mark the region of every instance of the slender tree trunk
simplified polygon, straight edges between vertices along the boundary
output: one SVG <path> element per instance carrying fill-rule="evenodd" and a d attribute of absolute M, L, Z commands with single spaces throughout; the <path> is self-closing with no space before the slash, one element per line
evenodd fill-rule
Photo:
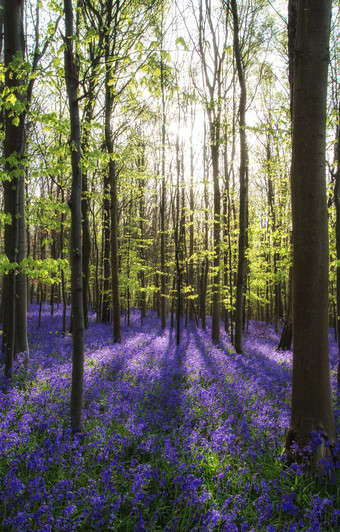
<path fill-rule="evenodd" d="M 61 274 L 61 286 L 63 306 L 62 330 L 63 335 L 65 335 L 67 330 L 66 320 L 67 312 L 67 304 L 65 276 L 63 268 L 62 267 Z M 63 212 L 61 215 L 60 244 L 60 255 L 61 259 L 64 259 L 64 234 L 65 230 L 64 225 L 65 219 L 65 215 Z M 63 188 L 61 188 L 61 195 L 62 203 L 66 202 L 65 201 L 65 193 Z"/>
<path fill-rule="evenodd" d="M 293 272 L 293 268 L 291 265 L 289 269 L 288 292 L 287 313 L 283 329 L 281 335 L 279 343 L 276 350 L 287 350 L 291 348 L 292 340 L 292 294 Z"/>
<path fill-rule="evenodd" d="M 193 116 L 194 112 L 191 108 L 191 133 L 190 156 L 190 202 L 189 225 L 189 266 L 188 270 L 189 284 L 191 288 L 190 294 L 194 294 L 194 263 L 193 259 L 194 251 L 194 188 L 194 157 L 193 140 L 194 120 Z M 189 315 L 188 317 L 191 322 L 194 318 L 194 309 L 193 300 L 189 301 L 193 304 L 189 304 Z"/>
<path fill-rule="evenodd" d="M 240 171 L 239 169 L 240 191 L 239 226 L 238 257 L 238 263 L 236 292 L 235 315 L 235 348 L 237 353 L 242 353 L 243 349 L 242 335 L 243 327 L 243 297 L 245 281 L 246 260 L 245 251 L 246 253 L 247 211 L 247 167 L 248 163 L 247 158 L 246 129 L 246 84 L 239 40 L 239 24 L 236 0 L 231 0 L 234 28 L 234 50 L 240 87 L 239 121 L 240 129 Z"/>
<path fill-rule="evenodd" d="M 325 162 L 325 144 L 327 77 L 329 57 L 329 41 L 331 10 L 331 0 L 299 0 L 297 30 L 295 44 L 295 65 L 293 107 L 293 131 L 291 176 L 293 231 L 293 373 L 291 421 L 285 447 L 290 451 L 293 440 L 303 449 L 310 442 L 312 431 L 321 432 L 322 440 L 314 454 L 316 463 L 331 452 L 327 444 L 335 443 L 335 431 L 331 400 L 328 342 L 328 221 L 326 195 Z"/>
<path fill-rule="evenodd" d="M 14 349 L 15 353 L 28 352 L 27 325 L 27 276 L 20 271 L 20 268 L 15 279 L 16 293 L 15 318 L 15 344 Z M 21 176 L 18 183 L 18 252 L 17 259 L 19 263 L 26 257 L 26 231 L 25 208 L 25 189 L 24 176 Z"/>
<path fill-rule="evenodd" d="M 140 173 L 139 182 L 139 192 L 140 196 L 139 207 L 139 214 L 140 222 L 139 220 L 140 236 L 140 253 L 141 269 L 139 274 L 141 291 L 140 300 L 141 324 L 143 324 L 143 320 L 146 316 L 146 294 L 145 290 L 146 286 L 145 279 L 145 274 L 144 270 L 145 266 L 144 231 L 145 203 L 145 180 L 144 176 L 145 166 L 144 149 L 145 151 L 144 143 L 141 143 L 140 148 L 141 152 L 138 157 L 137 166 Z"/>
<path fill-rule="evenodd" d="M 83 266 L 82 264 L 83 272 L 83 302 L 84 324 L 85 329 L 88 329 L 88 303 L 89 281 L 89 272 L 91 252 L 91 237 L 89 220 L 88 213 L 88 199 L 87 194 L 88 190 L 87 177 L 87 173 L 83 171 L 82 178 L 82 191 L 83 191 L 81 207 L 82 207 L 82 227 L 83 233 L 82 248 Z"/>
<path fill-rule="evenodd" d="M 202 263 L 201 275 L 200 277 L 201 281 L 200 286 L 200 308 L 202 327 L 204 331 L 206 328 L 206 322 L 207 304 L 206 300 L 207 296 L 207 291 L 209 267 L 209 261 L 208 257 L 209 247 L 209 226 L 208 217 L 209 207 L 207 183 L 208 175 L 207 153 L 206 146 L 206 124 L 204 124 L 204 147 L 203 156 L 204 178 L 204 246 L 205 256 Z"/>
<path fill-rule="evenodd" d="M 96 323 L 100 323 L 101 305 L 100 297 L 99 282 L 99 248 L 97 240 L 96 226 L 95 221 L 95 210 L 93 205 L 93 243 L 95 259 L 95 301 L 96 319 Z"/>
<path fill-rule="evenodd" d="M 175 252 L 176 278 L 177 306 L 176 319 L 177 317 L 176 325 L 177 323 L 176 332 L 176 344 L 180 346 L 181 332 L 182 297 L 182 282 L 183 260 L 184 232 L 184 205 L 180 206 L 181 190 L 180 182 L 181 162 L 179 144 L 179 138 L 177 135 L 176 150 L 176 164 L 177 168 L 176 199 L 175 230 Z"/>
<path fill-rule="evenodd" d="M 110 185 L 109 176 L 107 173 L 104 177 L 103 183 L 104 185 L 103 212 L 103 270 L 102 293 L 102 302 L 101 321 L 105 323 L 110 323 L 110 274 L 111 276 L 110 267 L 110 203 L 109 199 L 110 191 Z"/>
<path fill-rule="evenodd" d="M 78 100 L 78 79 L 77 62 L 74 56 L 73 48 L 73 17 L 72 0 L 64 0 L 64 5 L 66 36 L 65 41 L 66 46 L 65 53 L 65 76 L 69 102 L 71 129 L 70 141 L 71 145 L 72 183 L 70 206 L 71 210 L 71 292 L 73 325 L 72 329 L 73 339 L 72 374 L 71 405 L 71 421 L 73 431 L 77 432 L 82 430 L 83 388 L 84 343 L 83 283 L 82 276 L 82 215 L 81 210 L 82 188 L 81 154 L 80 135 L 80 122 Z"/>
<path fill-rule="evenodd" d="M 165 248 L 166 244 L 165 225 L 165 219 L 166 199 L 165 186 L 166 182 L 165 177 L 165 153 L 166 131 L 165 97 L 164 78 L 164 71 L 163 62 L 161 59 L 161 86 L 162 108 L 162 146 L 161 153 L 162 151 L 161 173 L 162 171 L 161 180 L 161 194 L 160 217 L 161 239 L 161 288 L 160 297 L 161 325 L 163 330 L 166 326 L 166 283 L 165 260 Z"/>
<path fill-rule="evenodd" d="M 118 248 L 118 211 L 117 188 L 117 179 L 116 175 L 115 162 L 111 160 L 110 167 L 111 197 L 111 264 L 112 286 L 113 322 L 113 338 L 115 343 L 119 343 L 121 340 L 120 307 L 119 286 L 119 271 Z"/>
<path fill-rule="evenodd" d="M 337 383 L 339 388 L 340 386 L 340 315 L 340 244 L 340 158 L 340 125 L 339 123 L 337 130 L 337 168 L 336 172 L 334 176 L 335 180 L 334 193 L 334 198 L 336 210 L 336 221 L 335 225 L 336 245 L 336 255 L 338 262 L 336 270 L 336 324 L 337 338 L 339 354 L 339 358 L 337 376 Z M 340 110 L 340 103 L 339 108 Z"/>
<path fill-rule="evenodd" d="M 51 244 L 50 248 L 51 256 L 52 259 L 56 260 L 57 256 L 56 251 L 56 243 L 55 232 L 56 231 L 52 230 L 51 235 Z M 55 286 L 53 283 L 50 288 L 50 308 L 51 318 L 54 314 L 54 310 L 55 296 Z"/>
<path fill-rule="evenodd" d="M 114 153 L 113 138 L 111 123 L 113 104 L 113 96 L 111 93 L 109 83 L 110 78 L 109 59 L 106 55 L 107 72 L 106 73 L 106 98 L 105 121 L 105 137 L 106 147 L 109 155 L 108 176 L 108 180 L 110 184 L 111 212 L 111 281 L 112 295 L 113 317 L 113 339 L 115 343 L 119 343 L 121 339 L 120 308 L 119 284 L 118 241 L 118 210 L 117 187 L 117 180 L 115 162 L 113 158 Z M 106 45 L 108 51 L 108 42 Z"/>
<path fill-rule="evenodd" d="M 83 235 L 82 246 L 83 290 L 83 300 L 84 322 L 85 329 L 88 329 L 88 304 L 89 282 L 89 273 L 91 253 L 91 236 L 89 216 L 88 214 L 89 208 L 88 173 L 84 170 L 82 173 L 82 227 Z M 89 53 L 92 64 L 91 73 L 89 77 L 89 84 L 84 115 L 85 115 L 85 124 L 83 124 L 82 153 L 85 155 L 89 148 L 91 126 L 93 119 L 95 100 L 96 70 L 100 59 L 100 55 L 95 56 L 92 43 L 89 44 Z"/>
<path fill-rule="evenodd" d="M 293 102 L 295 62 L 295 43 L 297 23 L 297 8 L 298 0 L 289 0 L 288 5 L 288 55 L 290 94 L 290 109 L 291 121 L 293 116 Z M 284 325 L 279 343 L 277 349 L 287 350 L 291 348 L 292 340 L 292 321 L 293 317 L 292 308 L 292 294 L 293 272 L 293 267 L 291 266 L 289 271 L 288 300 L 288 306 Z"/>
<path fill-rule="evenodd" d="M 217 344 L 220 340 L 220 320 L 221 316 L 220 303 L 220 263 L 221 227 L 221 204 L 219 178 L 219 153 L 220 131 L 220 121 L 218 117 L 214 120 L 210 119 L 211 146 L 213 177 L 213 190 L 214 212 L 213 240 L 214 242 L 214 254 L 213 265 L 214 267 L 212 279 L 212 341 Z"/>

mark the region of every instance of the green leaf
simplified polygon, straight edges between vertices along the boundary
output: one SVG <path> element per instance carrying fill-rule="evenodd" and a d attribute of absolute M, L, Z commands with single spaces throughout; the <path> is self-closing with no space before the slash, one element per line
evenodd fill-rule
<path fill-rule="evenodd" d="M 15 95 L 16 94 L 10 93 L 6 99 L 6 103 L 8 103 L 13 106 L 15 105 L 17 99 Z"/>
<path fill-rule="evenodd" d="M 188 47 L 183 37 L 178 37 L 176 40 L 176 44 L 181 44 L 186 52 L 187 50 L 188 52 Z"/>

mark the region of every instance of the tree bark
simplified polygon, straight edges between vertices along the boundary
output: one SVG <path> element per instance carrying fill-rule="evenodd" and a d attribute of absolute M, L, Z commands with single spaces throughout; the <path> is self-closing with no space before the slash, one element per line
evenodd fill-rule
<path fill-rule="evenodd" d="M 337 383 L 340 388 L 340 317 L 340 249 L 340 124 L 337 125 L 337 141 L 336 152 L 337 168 L 334 177 L 335 182 L 334 189 L 334 198 L 336 213 L 335 233 L 336 255 L 338 263 L 336 269 L 336 326 L 339 357 L 337 375 Z M 339 111 L 340 109 L 340 102 L 339 104 Z"/>
<path fill-rule="evenodd" d="M 210 120 L 211 147 L 213 174 L 213 190 L 214 212 L 213 240 L 214 242 L 214 253 L 213 266 L 214 266 L 212 282 L 212 341 L 217 344 L 220 340 L 220 320 L 221 316 L 220 305 L 220 263 L 221 229 L 221 203 L 219 179 L 219 154 L 220 132 L 220 116 L 214 120 Z"/>
<path fill-rule="evenodd" d="M 240 151 L 240 168 L 239 172 L 240 194 L 239 221 L 238 261 L 236 289 L 235 318 L 235 348 L 237 353 L 243 353 L 243 297 L 245 281 L 246 261 L 246 247 L 247 239 L 246 235 L 247 231 L 247 197 L 248 193 L 247 176 L 247 168 L 248 164 L 247 155 L 246 132 L 246 84 L 239 40 L 239 24 L 236 0 L 231 0 L 234 29 L 234 50 L 240 87 L 239 119 Z"/>
<path fill-rule="evenodd" d="M 331 452 L 327 446 L 335 442 L 335 431 L 331 400 L 328 342 L 328 230 L 325 171 L 325 142 L 327 79 L 329 56 L 329 41 L 331 10 L 331 0 L 299 0 L 295 52 L 293 103 L 293 129 L 291 183 L 293 230 L 293 373 L 291 422 L 285 446 L 290 452 L 293 440 L 303 449 L 310 442 L 312 431 L 321 432 L 322 440 L 313 456 L 316 462 Z"/>
<path fill-rule="evenodd" d="M 190 287 L 190 291 L 189 295 L 194 295 L 194 262 L 193 258 L 194 252 L 194 188 L 194 154 L 193 141 L 194 119 L 194 111 L 191 107 L 191 129 L 190 152 L 190 178 L 189 201 L 190 206 L 189 211 L 190 211 L 189 218 L 189 256 L 188 279 L 188 283 Z M 194 316 L 194 307 L 193 300 L 189 300 L 189 320 L 193 322 Z"/>
<path fill-rule="evenodd" d="M 111 188 L 111 263 L 112 285 L 113 320 L 113 339 L 115 343 L 119 343 L 121 340 L 120 307 L 119 286 L 119 272 L 118 249 L 118 211 L 117 188 L 117 178 L 116 173 L 115 162 L 110 158 L 109 169 Z"/>
<path fill-rule="evenodd" d="M 118 244 L 118 210 L 117 187 L 117 178 L 114 157 L 114 150 L 112 124 L 112 118 L 114 102 L 114 96 L 110 86 L 110 81 L 113 74 L 111 66 L 110 55 L 110 45 L 109 36 L 107 33 L 104 40 L 105 52 L 105 143 L 109 159 L 107 173 L 108 171 L 108 181 L 110 188 L 110 208 L 111 234 L 110 238 L 111 260 L 111 283 L 112 297 L 113 319 L 113 339 L 115 343 L 119 343 L 121 339 L 120 310 L 119 283 Z M 111 21 L 111 11 L 108 15 L 108 20 Z"/>
<path fill-rule="evenodd" d="M 78 432 L 82 429 L 83 391 L 84 343 L 83 283 L 82 276 L 82 214 L 81 210 L 82 188 L 81 154 L 80 135 L 80 122 L 78 100 L 78 78 L 77 63 L 73 51 L 73 17 L 72 0 L 64 0 L 65 26 L 66 30 L 65 45 L 65 76 L 69 102 L 71 130 L 70 138 L 72 173 L 72 184 L 70 205 L 71 209 L 71 294 L 73 325 L 72 329 L 73 341 L 72 372 L 71 407 L 71 420 L 73 432 Z"/>
<path fill-rule="evenodd" d="M 289 0 L 288 7 L 288 55 L 289 73 L 290 95 L 290 107 L 291 121 L 293 116 L 293 94 L 295 70 L 295 43 L 297 23 L 297 4 L 298 0 Z M 288 305 L 287 312 L 283 329 L 277 349 L 281 349 L 285 350 L 291 348 L 292 338 L 292 293 L 293 271 L 293 267 L 290 266 L 288 286 Z"/>
<path fill-rule="evenodd" d="M 139 193 L 140 197 L 139 206 L 139 218 L 140 240 L 140 255 L 141 267 L 139 276 L 140 278 L 140 285 L 141 289 L 140 300 L 141 324 L 143 324 L 143 320 L 146 316 L 146 293 L 145 270 L 145 257 L 144 228 L 145 206 L 145 179 L 144 175 L 145 169 L 145 153 L 144 155 L 145 148 L 144 143 L 140 143 L 140 153 L 137 160 L 137 166 L 140 173 L 139 180 Z"/>
<path fill-rule="evenodd" d="M 161 284 L 160 299 L 161 325 L 163 330 L 166 326 L 166 316 L 167 312 L 166 297 L 166 283 L 165 260 L 166 253 L 165 250 L 166 243 L 165 226 L 166 193 L 165 192 L 165 152 L 166 130 L 165 100 L 164 73 L 164 68 L 163 61 L 161 58 L 161 87 L 162 109 L 162 147 L 161 151 L 162 155 L 161 168 L 162 175 L 161 176 L 161 199 L 160 212 L 161 246 L 160 255 L 161 253 Z"/>
<path fill-rule="evenodd" d="M 87 172 L 82 173 L 82 200 L 81 204 L 82 210 L 82 228 L 83 232 L 82 249 L 83 288 L 83 302 L 84 324 L 86 330 L 88 327 L 88 302 L 89 280 L 89 271 L 91 252 L 91 239 L 90 226 L 88 212 L 89 208 Z M 86 140 L 85 142 L 82 144 L 86 144 Z"/>
<path fill-rule="evenodd" d="M 11 224 L 5 224 L 5 253 L 10 263 L 15 264 L 18 260 L 18 245 L 19 223 L 18 196 L 20 180 L 24 181 L 20 175 L 20 164 L 24 151 L 24 133 L 25 115 L 23 111 L 17 116 L 18 122 L 14 124 L 14 119 L 11 115 L 12 110 L 5 107 L 5 129 L 4 152 L 6 160 L 5 167 L 8 174 L 9 180 L 4 182 L 4 211 L 11 216 Z M 12 92 L 16 99 L 22 102 L 23 96 L 20 90 L 22 83 L 20 73 L 10 67 L 15 56 L 20 56 L 23 60 L 24 54 L 23 11 L 25 3 L 21 0 L 4 0 L 4 23 L 5 65 L 6 69 L 5 80 L 6 87 Z M 2 349 L 5 355 L 5 374 L 7 378 L 12 378 L 14 356 L 15 352 L 16 308 L 16 268 L 12 267 L 9 272 L 4 278 L 3 301 L 4 320 L 3 325 L 3 338 Z"/>

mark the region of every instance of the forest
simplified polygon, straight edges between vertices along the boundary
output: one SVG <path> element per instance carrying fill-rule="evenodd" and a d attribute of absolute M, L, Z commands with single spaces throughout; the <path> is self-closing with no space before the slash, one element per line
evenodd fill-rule
<path fill-rule="evenodd" d="M 7 0 L 0 0 L 0 366 L 0 532 L 21 531 L 215 532 L 336 531 L 340 529 L 340 89 L 340 6 L 336 0 Z"/>

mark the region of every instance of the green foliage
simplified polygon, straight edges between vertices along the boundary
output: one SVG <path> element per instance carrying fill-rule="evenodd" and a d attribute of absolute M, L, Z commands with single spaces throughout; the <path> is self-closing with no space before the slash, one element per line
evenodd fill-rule
<path fill-rule="evenodd" d="M 27 276 L 33 280 L 37 280 L 48 285 L 61 282 L 60 271 L 69 271 L 69 262 L 65 259 L 54 259 L 50 258 L 34 260 L 33 258 L 29 257 L 25 258 L 19 263 L 11 263 L 6 255 L 0 255 L 0 274 L 7 274 L 13 269 Z"/>

